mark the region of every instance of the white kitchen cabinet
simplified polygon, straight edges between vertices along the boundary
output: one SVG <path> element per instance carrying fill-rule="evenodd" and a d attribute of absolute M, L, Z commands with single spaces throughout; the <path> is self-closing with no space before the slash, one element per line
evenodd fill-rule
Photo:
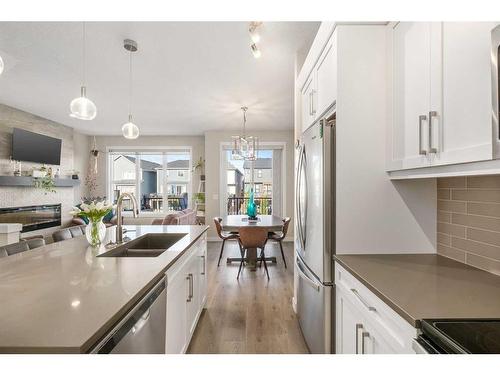
<path fill-rule="evenodd" d="M 430 54 L 437 52 L 436 46 L 440 43 L 440 29 L 436 23 L 426 22 L 402 22 L 389 26 L 389 48 L 392 52 L 389 60 L 392 67 L 392 139 L 389 168 L 415 168 L 430 165 L 430 161 L 428 157 L 429 149 L 429 142 L 433 141 L 429 134 L 429 120 L 428 116 L 431 106 L 431 91 L 439 91 L 439 81 L 435 79 L 431 80 L 431 71 L 436 70 L 430 65 L 438 63 L 439 57 Z"/>
<path fill-rule="evenodd" d="M 305 83 L 301 90 L 301 104 L 302 112 L 301 110 L 302 127 L 302 131 L 305 131 L 314 121 L 315 117 L 314 106 L 315 84 L 316 83 L 314 74 L 311 74 Z"/>
<path fill-rule="evenodd" d="M 436 157 L 433 161 L 434 165 L 470 162 L 493 159 L 492 136 L 492 100 L 491 77 L 491 31 L 498 23 L 488 22 L 444 22 L 442 26 L 443 41 L 442 60 L 443 83 L 442 96 L 443 100 L 442 111 L 442 126 L 441 139 Z"/>
<path fill-rule="evenodd" d="M 172 268 L 167 271 L 167 299 L 166 352 L 170 354 L 177 354 L 184 353 L 187 349 L 206 301 L 207 286 L 206 269 L 206 251 L 207 247 L 206 234 L 203 234 L 201 238 L 197 240 L 175 264 Z"/>
<path fill-rule="evenodd" d="M 308 77 L 304 82 L 301 88 L 301 128 L 303 132 L 311 125 L 336 101 L 337 95 L 337 35 L 336 30 L 334 30 L 321 52 Z"/>
<path fill-rule="evenodd" d="M 186 302 L 188 294 L 188 290 L 187 275 L 183 264 L 176 272 L 167 272 L 167 303 L 166 346 L 166 353 L 173 354 L 177 354 L 184 353 L 187 348 L 187 306 Z"/>
<path fill-rule="evenodd" d="M 418 331 L 375 295 L 358 280 L 336 262 L 335 270 L 336 316 L 336 352 L 343 354 L 398 354 L 413 353 L 412 346 L 412 341 L 417 335 Z"/>
<path fill-rule="evenodd" d="M 337 34 L 335 31 L 328 41 L 314 69 L 316 82 L 316 96 L 313 95 L 314 110 L 316 111 L 316 119 L 320 116 L 336 101 L 337 97 Z"/>
<path fill-rule="evenodd" d="M 359 347 L 359 336 L 363 319 L 362 315 L 358 311 L 344 294 L 342 291 L 336 291 L 336 354 L 357 354 Z"/>
<path fill-rule="evenodd" d="M 389 106 L 387 171 L 394 171 L 489 160 L 494 157 L 493 150 L 491 79 L 491 31 L 497 23 L 476 22 L 446 23 L 424 22 L 401 22 L 388 25 L 389 82 Z M 422 174 L 426 170 L 414 172 Z"/>

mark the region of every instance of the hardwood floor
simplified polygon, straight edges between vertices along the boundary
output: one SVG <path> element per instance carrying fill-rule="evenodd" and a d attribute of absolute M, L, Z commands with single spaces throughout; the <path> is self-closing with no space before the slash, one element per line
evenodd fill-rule
<path fill-rule="evenodd" d="M 259 268 L 254 272 L 244 269 L 238 281 L 236 278 L 239 264 L 226 265 L 227 256 L 239 256 L 239 251 L 235 241 L 228 241 L 225 246 L 223 259 L 217 269 L 217 263 L 221 242 L 210 242 L 208 246 L 208 296 L 206 309 L 201 316 L 187 353 L 205 354 L 213 353 L 308 353 L 298 322 L 291 305 L 293 294 L 293 246 L 291 242 L 283 244 L 288 269 L 284 268 L 278 244 L 270 243 L 266 246 L 266 256 L 277 256 L 278 264 L 269 264 L 270 282 L 266 278 L 264 268 Z"/>

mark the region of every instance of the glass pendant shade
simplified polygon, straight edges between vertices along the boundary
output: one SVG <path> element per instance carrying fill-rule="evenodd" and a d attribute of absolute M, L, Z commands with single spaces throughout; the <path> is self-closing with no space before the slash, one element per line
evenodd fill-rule
<path fill-rule="evenodd" d="M 258 155 L 259 142 L 258 137 L 252 136 L 250 136 L 245 139 L 246 143 L 245 158 L 245 160 L 250 160 L 252 161 L 257 160 L 258 156 L 257 153 Z"/>
<path fill-rule="evenodd" d="M 1 75 L 4 69 L 4 63 L 2 58 L 0 55 L 0 75 Z"/>
<path fill-rule="evenodd" d="M 96 117 L 97 111 L 95 104 L 91 100 L 86 97 L 86 90 L 85 86 L 81 86 L 81 96 L 73 100 L 70 104 L 70 116 L 82 120 L 92 120 Z"/>
<path fill-rule="evenodd" d="M 246 136 L 246 111 L 249 109 L 246 107 L 241 107 L 243 114 L 243 136 L 232 136 L 232 149 L 231 156 L 233 160 L 251 160 L 249 161 L 257 160 L 258 157 L 259 141 L 258 137 L 252 136 Z"/>
<path fill-rule="evenodd" d="M 129 115 L 129 121 L 122 126 L 122 132 L 123 136 L 127 139 L 137 139 L 139 136 L 139 128 L 132 121 L 132 117 L 133 116 Z"/>

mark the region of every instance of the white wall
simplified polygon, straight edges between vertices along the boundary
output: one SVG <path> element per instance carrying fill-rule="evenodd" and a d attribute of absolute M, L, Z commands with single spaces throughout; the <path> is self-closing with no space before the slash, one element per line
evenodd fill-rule
<path fill-rule="evenodd" d="M 221 143 L 231 141 L 231 137 L 235 132 L 223 131 L 211 131 L 205 133 L 206 167 L 206 214 L 207 224 L 211 226 L 208 237 L 214 240 L 217 236 L 213 226 L 213 218 L 221 215 L 220 208 L 220 178 L 221 168 L 220 153 Z M 294 200 L 293 175 L 294 165 L 293 161 L 294 155 L 294 132 L 292 129 L 288 131 L 254 131 L 248 130 L 247 132 L 259 137 L 260 142 L 275 142 L 280 143 L 285 142 L 286 146 L 286 153 L 285 157 L 286 163 L 284 167 L 286 171 L 286 179 L 283 183 L 286 196 L 285 215 L 292 217 L 292 221 L 289 227 L 289 237 L 293 239 L 293 222 Z M 225 173 L 223 169 L 222 173 Z"/>
<path fill-rule="evenodd" d="M 337 151 L 336 247 L 337 253 L 416 253 L 435 252 L 436 236 L 436 189 L 434 180 L 423 180 L 418 182 L 396 183 L 392 182 L 385 171 L 386 159 L 386 147 L 387 103 L 386 26 L 351 26 L 343 25 L 338 27 L 338 89 L 337 112 Z"/>

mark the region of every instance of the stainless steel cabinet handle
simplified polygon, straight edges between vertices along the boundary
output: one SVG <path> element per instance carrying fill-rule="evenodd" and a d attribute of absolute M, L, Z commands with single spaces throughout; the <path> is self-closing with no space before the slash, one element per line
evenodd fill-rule
<path fill-rule="evenodd" d="M 314 101 L 314 98 L 315 90 L 311 90 L 311 101 L 312 113 L 310 114 L 315 115 L 316 113 L 315 105 Z"/>
<path fill-rule="evenodd" d="M 359 330 L 362 329 L 363 329 L 363 325 L 358 323 L 355 327 L 355 354 L 359 354 Z"/>
<path fill-rule="evenodd" d="M 186 278 L 188 280 L 189 284 L 188 283 L 189 287 L 188 297 L 186 301 L 189 302 L 191 302 L 193 297 L 193 274 L 190 273 Z"/>
<path fill-rule="evenodd" d="M 203 269 L 201 273 L 201 275 L 205 275 L 206 270 L 206 266 L 205 255 L 203 255 L 199 257 L 202 258 L 203 264 Z"/>
<path fill-rule="evenodd" d="M 435 111 L 430 111 L 428 116 L 429 120 L 429 153 L 436 153 L 438 152 L 438 148 L 436 146 L 434 149 L 432 140 L 433 138 L 432 134 L 434 133 L 432 131 L 433 127 L 433 123 L 432 119 L 437 116 L 437 112 Z"/>
<path fill-rule="evenodd" d="M 313 91 L 309 92 L 309 115 L 312 115 L 312 92 Z"/>
<path fill-rule="evenodd" d="M 365 354 L 365 338 L 369 338 L 369 336 L 370 336 L 368 332 L 364 332 L 362 333 L 361 348 L 361 354 Z"/>
<path fill-rule="evenodd" d="M 360 296 L 359 292 L 355 289 L 351 289 L 351 291 L 365 307 L 370 311 L 375 312 L 376 310 L 376 308 L 372 306 L 371 306 Z"/>
<path fill-rule="evenodd" d="M 422 148 L 422 131 L 423 121 L 426 121 L 427 117 L 426 115 L 420 115 L 419 118 L 419 154 L 422 155 L 426 155 L 427 153 L 427 151 Z"/>

